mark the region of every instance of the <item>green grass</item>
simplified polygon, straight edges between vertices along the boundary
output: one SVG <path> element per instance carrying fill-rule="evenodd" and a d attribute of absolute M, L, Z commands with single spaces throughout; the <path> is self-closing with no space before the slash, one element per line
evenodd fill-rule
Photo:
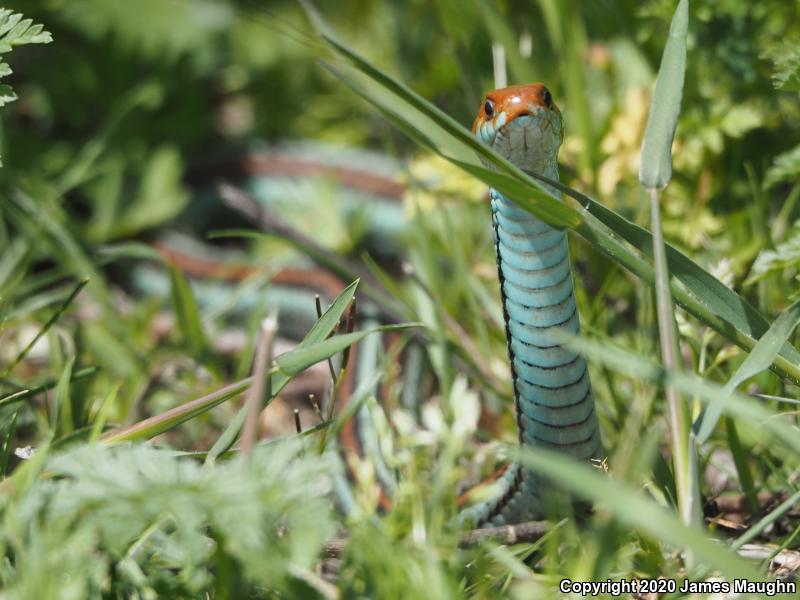
<path fill-rule="evenodd" d="M 688 46 L 681 112 L 671 152 L 671 182 L 661 194 L 661 217 L 676 317 L 679 370 L 664 368 L 658 341 L 655 265 L 646 198 L 635 164 L 675 1 L 476 3 L 320 3 L 328 38 L 319 38 L 296 2 L 145 2 L 137 15 L 108 11 L 104 0 L 72 0 L 64 6 L 28 0 L 3 3 L 45 25 L 54 43 L 2 55 L 15 71 L 7 79 L 20 99 L 3 107 L 0 233 L 0 587 L 8 598 L 554 597 L 562 578 L 578 581 L 641 578 L 767 577 L 768 565 L 736 555 L 744 543 L 758 543 L 771 552 L 796 549 L 799 458 L 797 419 L 798 226 L 800 110 L 796 102 L 800 17 L 791 2 L 689 2 Z M 509 376 L 485 191 L 492 184 L 550 223 L 570 229 L 582 338 L 566 340 L 589 359 L 608 470 L 576 465 L 545 453 L 522 453 L 518 458 L 554 479 L 550 530 L 539 540 L 506 546 L 490 539 L 463 547 L 455 521 L 458 495 L 517 452 Z M 157 258 L 147 242 L 190 227 L 212 193 L 198 174 L 262 141 L 308 139 L 374 148 L 403 160 L 405 232 L 399 238 L 404 266 L 364 254 L 357 225 L 343 232 L 342 220 L 300 215 L 279 243 L 221 220 L 208 244 L 257 269 L 209 303 L 192 277 Z M 245 419 L 243 402 L 261 320 L 281 290 L 265 282 L 281 266 L 314 262 L 352 282 L 270 370 L 265 406 L 309 366 L 329 358 L 338 374 L 344 349 L 356 348 L 348 367 L 360 383 L 335 418 L 303 423 L 304 433 L 261 442 L 244 458 L 235 445 Z M 511 78 L 545 80 L 565 114 L 567 136 L 562 153 L 563 203 L 473 140 L 466 130 L 483 89 L 491 88 L 491 42 L 506 44 Z M 678 508 L 666 389 L 676 389 L 697 435 L 687 475 L 703 497 L 742 503 L 743 529 L 719 520 L 685 521 Z M 353 418 L 372 425 L 372 455 L 352 458 L 350 480 L 333 440 Z M 314 188 L 319 207 L 337 206 L 349 188 L 326 181 Z M 366 328 L 384 326 L 380 310 L 392 315 L 394 346 L 383 348 Z M 164 281 L 162 296 L 136 294 L 133 283 L 138 273 Z M 356 295 L 365 330 L 346 334 L 347 310 Z M 378 481 L 392 481 L 393 507 L 379 511 Z M 573 514 L 564 493 L 594 504 L 593 514 Z M 533 58 L 524 57 L 515 43 L 524 32 L 534 33 Z M 327 559 L 325 545 L 335 539 L 345 542 L 336 560 Z M 245 340 L 232 351 L 220 344 L 233 330 Z M 255 298 L 246 314 L 233 308 L 240 297 Z"/>

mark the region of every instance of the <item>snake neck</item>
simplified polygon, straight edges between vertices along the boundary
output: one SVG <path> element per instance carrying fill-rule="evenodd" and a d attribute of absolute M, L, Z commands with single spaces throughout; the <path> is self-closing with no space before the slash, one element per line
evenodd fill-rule
<path fill-rule="evenodd" d="M 566 233 L 552 228 L 524 210 L 495 190 L 490 190 L 498 270 L 514 391 L 516 418 L 520 443 L 528 448 L 543 447 L 556 449 L 582 460 L 600 457 L 601 445 L 588 371 L 584 359 L 556 342 L 555 332 L 565 330 L 577 334 L 579 327 Z M 542 516 L 544 482 L 532 472 L 513 463 L 504 475 L 498 495 L 492 500 L 473 508 L 469 513 L 474 522 L 498 525 L 523 521 Z M 558 179 L 557 167 L 543 169 L 542 174 L 552 179 Z"/>

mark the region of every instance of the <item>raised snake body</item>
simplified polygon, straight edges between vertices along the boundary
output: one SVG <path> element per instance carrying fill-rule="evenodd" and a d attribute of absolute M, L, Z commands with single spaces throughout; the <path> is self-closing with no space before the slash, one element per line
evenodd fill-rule
<path fill-rule="evenodd" d="M 559 327 L 576 333 L 579 327 L 566 236 L 519 208 L 515 203 L 492 189 L 491 204 L 499 276 L 514 389 L 516 416 L 520 443 L 529 447 L 543 446 L 560 450 L 578 459 L 599 458 L 601 446 L 588 372 L 584 360 L 555 341 L 552 333 Z M 563 135 L 561 114 L 542 83 L 501 88 L 486 95 L 473 126 L 474 135 L 522 169 L 554 179 L 558 179 L 557 156 Z M 515 523 L 542 516 L 546 510 L 544 493 L 549 484 L 532 472 L 513 462 L 505 471 L 492 498 L 463 510 L 460 521 L 478 526 Z M 357 416 L 344 424 L 341 439 L 343 446 L 356 452 L 369 454 L 381 464 L 367 414 L 362 417 L 363 406 Z M 366 347 L 378 339 L 363 341 L 355 381 L 366 379 L 357 373 L 372 371 L 379 349 Z M 302 301 L 293 296 L 286 299 L 283 315 L 294 315 L 291 309 L 305 307 L 313 323 L 313 297 Z M 384 467 L 378 469 L 387 494 L 381 494 L 381 507 L 391 507 L 392 476 Z M 337 488 L 340 501 L 346 510 L 354 506 L 344 474 L 339 476 Z M 164 256 L 185 270 L 199 261 L 194 256 L 178 261 L 181 255 L 160 247 Z M 152 284 L 155 276 L 150 272 L 139 280 Z M 200 300 L 210 295 L 197 288 Z M 242 312 L 250 312 L 253 306 L 241 306 Z M 331 298 L 339 290 L 325 290 Z M 413 376 L 408 383 L 414 388 Z"/>
<path fill-rule="evenodd" d="M 560 327 L 577 334 L 579 327 L 566 234 L 547 225 L 496 191 L 490 191 L 498 270 L 514 388 L 519 442 L 528 447 L 544 446 L 562 451 L 578 459 L 599 458 L 601 444 L 588 372 L 584 359 L 556 342 L 552 333 Z M 554 179 L 558 179 L 557 156 L 563 137 L 562 117 L 548 90 L 540 83 L 498 89 L 487 94 L 473 126 L 474 135 L 522 169 Z M 545 507 L 543 493 L 546 484 L 534 473 L 513 462 L 504 473 L 498 495 L 465 511 L 462 516 L 475 524 L 503 525 L 540 517 Z"/>

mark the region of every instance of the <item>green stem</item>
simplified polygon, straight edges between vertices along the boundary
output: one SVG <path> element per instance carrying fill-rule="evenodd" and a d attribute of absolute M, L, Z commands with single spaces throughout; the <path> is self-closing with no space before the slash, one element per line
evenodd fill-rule
<path fill-rule="evenodd" d="M 673 305 L 670 288 L 670 280 L 661 225 L 658 190 L 650 188 L 651 218 L 651 225 L 653 237 L 656 305 L 662 360 L 666 372 L 680 372 L 679 356 Z M 673 385 L 666 383 L 666 393 L 678 505 L 682 520 L 688 527 L 695 522 L 696 507 L 692 490 L 690 462 L 689 422 L 686 415 L 686 406 Z"/>

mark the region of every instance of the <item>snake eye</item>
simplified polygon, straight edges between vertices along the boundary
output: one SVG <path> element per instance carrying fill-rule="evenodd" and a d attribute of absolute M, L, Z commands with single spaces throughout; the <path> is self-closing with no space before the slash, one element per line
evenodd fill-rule
<path fill-rule="evenodd" d="M 552 108 L 553 104 L 553 100 L 551 94 L 547 88 L 543 88 L 540 97 L 544 105 L 548 108 Z"/>
<path fill-rule="evenodd" d="M 494 114 L 494 103 L 490 100 L 487 99 L 484 104 L 484 111 L 487 118 L 492 118 Z"/>

